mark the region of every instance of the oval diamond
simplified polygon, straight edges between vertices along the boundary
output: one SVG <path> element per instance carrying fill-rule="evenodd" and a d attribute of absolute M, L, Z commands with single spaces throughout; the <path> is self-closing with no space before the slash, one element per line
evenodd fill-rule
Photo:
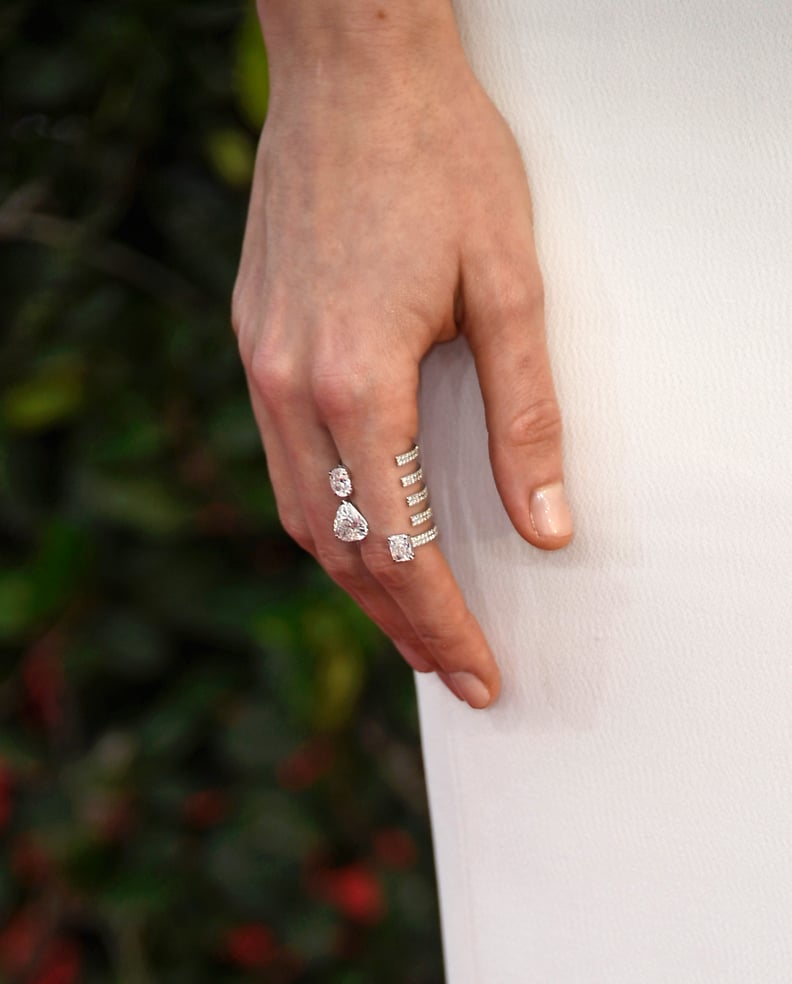
<path fill-rule="evenodd" d="M 348 471 L 342 464 L 332 469 L 329 474 L 331 488 L 336 495 L 342 498 L 345 498 L 352 494 L 352 485 L 350 476 Z"/>

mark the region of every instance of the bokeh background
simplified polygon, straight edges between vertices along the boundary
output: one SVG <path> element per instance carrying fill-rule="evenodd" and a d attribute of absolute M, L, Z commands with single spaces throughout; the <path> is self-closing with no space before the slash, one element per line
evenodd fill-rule
<path fill-rule="evenodd" d="M 257 135 L 267 107 L 266 58 L 253 11 L 241 0 L 4 1 L 0 10 L 0 953 L 0 981 L 11 984 L 236 984 L 259 981 L 340 984 L 434 984 L 442 979 L 434 872 L 412 674 L 379 633 L 280 530 L 228 316 Z"/>

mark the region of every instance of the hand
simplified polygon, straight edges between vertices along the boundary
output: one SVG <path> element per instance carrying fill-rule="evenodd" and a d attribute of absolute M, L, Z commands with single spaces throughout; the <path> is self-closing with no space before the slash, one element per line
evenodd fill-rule
<path fill-rule="evenodd" d="M 436 671 L 457 696 L 480 708 L 495 700 L 501 687 L 496 662 L 436 542 L 419 547 L 412 562 L 395 563 L 389 554 L 387 535 L 411 529 L 393 455 L 409 448 L 419 431 L 417 396 L 420 362 L 433 345 L 464 333 L 473 352 L 485 404 L 492 466 L 499 493 L 517 532 L 537 548 L 558 549 L 570 541 L 573 529 L 562 485 L 561 424 L 545 345 L 542 285 L 533 239 L 530 195 L 520 153 L 511 132 L 472 74 L 454 30 L 441 26 L 425 43 L 373 43 L 367 34 L 358 52 L 355 32 L 313 48 L 303 60 L 271 58 L 273 85 L 268 116 L 259 146 L 241 262 L 233 298 L 233 320 L 282 524 L 389 636 L 414 670 Z M 354 482 L 353 502 L 368 520 L 371 532 L 360 544 L 339 542 L 331 531 L 338 502 L 328 484 L 328 471 L 340 461 L 348 467 Z"/>

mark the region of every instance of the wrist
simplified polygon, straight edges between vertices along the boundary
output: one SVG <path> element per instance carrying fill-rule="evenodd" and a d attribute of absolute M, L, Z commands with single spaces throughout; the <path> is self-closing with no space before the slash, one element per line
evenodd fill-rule
<path fill-rule="evenodd" d="M 386 75 L 393 66 L 413 61 L 424 53 L 432 58 L 439 57 L 445 50 L 461 48 L 450 0 L 257 0 L 258 14 L 266 45 L 273 91 L 280 87 L 281 80 L 320 78 L 326 71 L 334 75 L 366 77 Z"/>

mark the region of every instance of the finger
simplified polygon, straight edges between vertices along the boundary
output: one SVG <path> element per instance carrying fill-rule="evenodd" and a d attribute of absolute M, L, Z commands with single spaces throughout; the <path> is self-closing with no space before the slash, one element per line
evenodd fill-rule
<path fill-rule="evenodd" d="M 276 427 L 270 419 L 262 399 L 249 378 L 248 382 L 251 404 L 266 457 L 268 474 L 275 498 L 280 522 L 287 534 L 309 553 L 315 556 L 316 550 L 312 531 L 307 519 L 293 469 Z"/>
<path fill-rule="evenodd" d="M 316 396 L 343 460 L 352 473 L 356 488 L 355 503 L 367 518 L 370 533 L 361 544 L 361 557 L 372 575 L 398 605 L 442 672 L 449 675 L 456 691 L 475 707 L 484 707 L 496 699 L 500 686 L 498 669 L 480 627 L 466 605 L 452 574 L 436 542 L 416 547 L 414 560 L 397 564 L 391 555 L 387 537 L 394 534 L 419 532 L 410 523 L 411 511 L 399 477 L 415 469 L 415 463 L 398 469 L 393 458 L 410 447 L 417 428 L 417 368 L 393 372 L 400 385 L 378 384 L 364 374 L 326 377 Z"/>
<path fill-rule="evenodd" d="M 532 240 L 528 239 L 518 253 L 518 260 L 507 257 L 470 260 L 481 273 L 465 284 L 465 332 L 474 356 L 485 407 L 493 472 L 501 498 L 514 526 L 523 537 L 538 548 L 555 549 L 565 546 L 573 536 L 573 524 L 564 488 L 562 458 L 562 425 L 546 346 L 542 281 Z"/>
<path fill-rule="evenodd" d="M 467 607 L 449 567 L 436 543 L 417 548 L 415 560 L 405 563 L 395 563 L 390 555 L 386 540 L 387 532 L 383 530 L 384 535 L 363 546 L 362 552 L 367 566 L 398 603 L 439 668 L 438 674 L 474 708 L 486 707 L 497 699 L 501 687 L 497 666 L 479 625 Z"/>
<path fill-rule="evenodd" d="M 251 402 L 267 456 L 268 468 L 281 522 L 288 534 L 316 558 L 330 575 L 389 637 L 408 664 L 419 673 L 436 669 L 429 653 L 398 607 L 365 568 L 355 544 L 341 543 L 332 535 L 332 523 L 339 501 L 332 493 L 328 480 L 328 469 L 338 463 L 337 452 L 327 434 L 318 425 L 303 421 L 306 434 L 314 433 L 313 441 L 295 432 L 290 440 L 285 444 L 257 389 L 251 387 Z"/>

